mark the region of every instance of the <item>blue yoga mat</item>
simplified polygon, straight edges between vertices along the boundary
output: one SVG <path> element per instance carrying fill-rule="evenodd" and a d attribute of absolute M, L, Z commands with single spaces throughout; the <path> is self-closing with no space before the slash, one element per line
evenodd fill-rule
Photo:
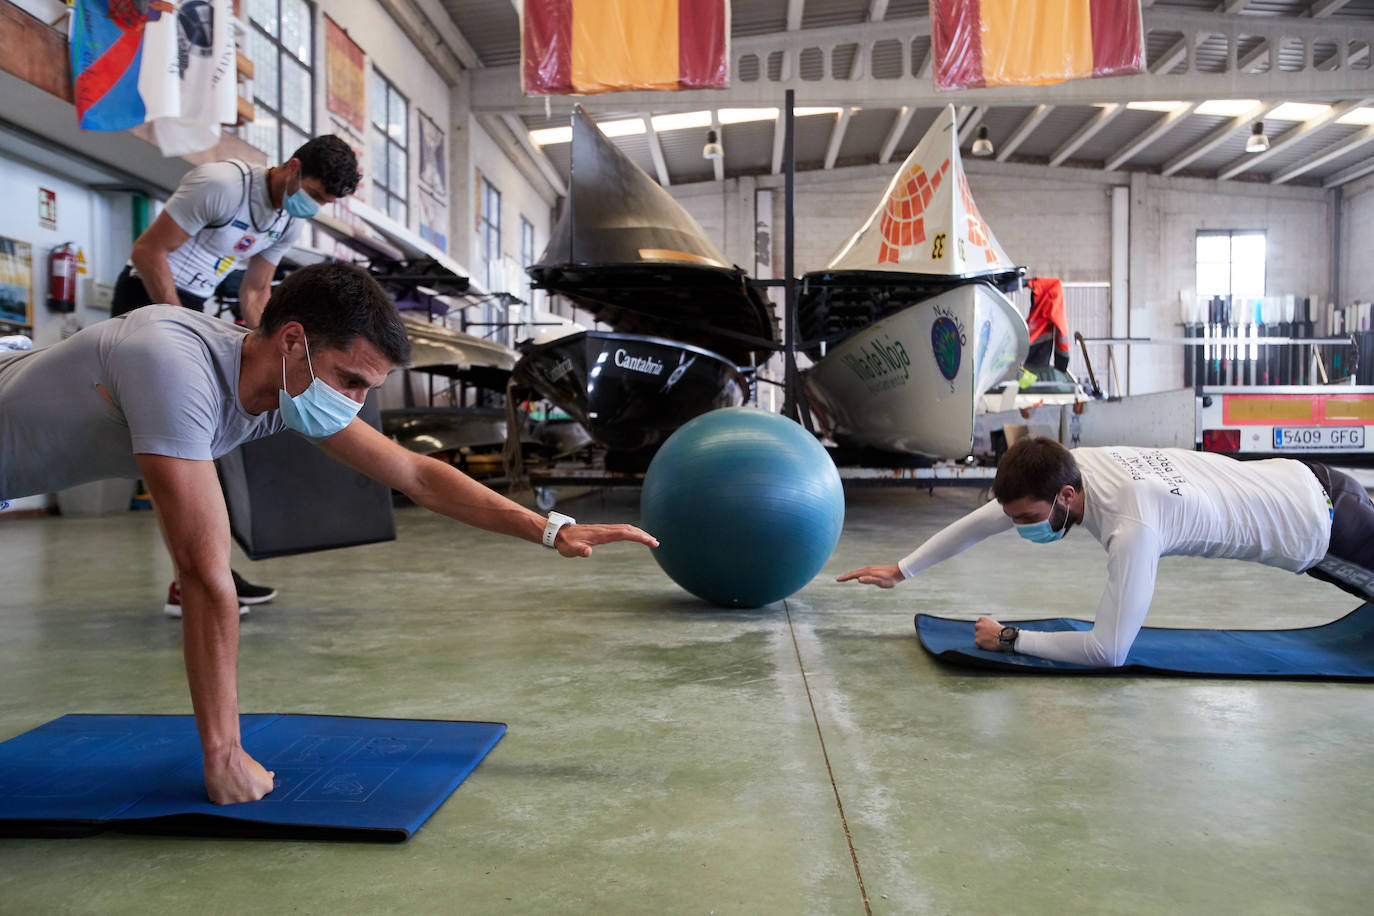
<path fill-rule="evenodd" d="M 1142 628 L 1130 650 L 1124 667 L 1093 667 L 977 648 L 974 643 L 974 622 L 921 614 L 914 619 L 922 647 L 942 661 L 961 666 L 1035 674 L 1112 674 L 1129 673 L 1236 678 L 1263 678 L 1374 681 L 1374 603 L 1368 603 L 1329 624 L 1307 628 L 1271 630 L 1242 630 Z M 1024 629 L 1046 631 L 1091 630 L 1091 621 L 1058 618 L 1009 622 Z"/>
<path fill-rule="evenodd" d="M 495 723 L 274 714 L 241 716 L 243 748 L 275 775 L 273 792 L 258 802 L 221 806 L 210 804 L 204 788 L 200 744 L 192 716 L 124 715 L 65 715 L 0 744 L 0 836 L 84 836 L 106 829 L 159 834 L 362 840 L 401 842 L 413 834 L 459 785 L 503 736 L 507 726 Z"/>

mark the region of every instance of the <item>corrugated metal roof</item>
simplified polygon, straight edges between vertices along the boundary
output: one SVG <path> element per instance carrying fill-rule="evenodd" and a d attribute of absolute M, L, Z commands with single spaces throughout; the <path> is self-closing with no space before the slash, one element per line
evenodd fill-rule
<path fill-rule="evenodd" d="M 877 161 L 878 154 L 890 130 L 895 109 L 862 109 L 852 114 L 838 153 L 837 162 L 847 164 L 872 163 Z"/>
<path fill-rule="evenodd" d="M 806 29 L 859 24 L 867 21 L 868 3 L 857 4 L 852 0 L 807 0 L 803 8 L 802 21 L 802 28 Z"/>
<path fill-rule="evenodd" d="M 765 34 L 785 30 L 787 23 L 787 0 L 746 0 L 740 2 L 731 3 L 731 35 L 737 37 Z"/>
<path fill-rule="evenodd" d="M 1232 120 L 1223 116 L 1212 116 L 1194 115 L 1183 119 L 1156 141 L 1134 155 L 1128 162 L 1133 167 L 1148 167 L 1157 168 L 1162 166 L 1197 143 L 1218 127 Z"/>
<path fill-rule="evenodd" d="M 520 45 L 519 18 L 510 0 L 441 0 L 442 5 L 478 56 L 484 66 L 492 67 L 518 63 L 520 59 Z"/>

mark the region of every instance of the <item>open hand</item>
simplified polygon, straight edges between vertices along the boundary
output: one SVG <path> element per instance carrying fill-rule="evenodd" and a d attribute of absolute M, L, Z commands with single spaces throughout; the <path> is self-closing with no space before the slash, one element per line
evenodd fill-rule
<path fill-rule="evenodd" d="M 655 538 L 637 527 L 625 524 L 568 524 L 559 529 L 554 546 L 563 557 L 590 557 L 594 546 L 609 543 L 624 541 L 639 543 L 651 547 L 657 547 L 659 543 Z"/>
<path fill-rule="evenodd" d="M 994 619 L 987 617 L 980 617 L 975 624 L 975 644 L 980 648 L 993 651 L 1003 651 L 999 637 L 1004 625 Z"/>
<path fill-rule="evenodd" d="M 868 566 L 853 570 L 836 578 L 838 582 L 856 580 L 863 584 L 873 585 L 882 588 L 892 588 L 905 578 L 898 566 L 894 565 L 884 565 Z"/>
<path fill-rule="evenodd" d="M 204 766 L 204 781 L 211 802 L 218 805 L 255 801 L 264 797 L 272 791 L 274 772 L 266 770 L 241 747 L 236 746 L 224 754 L 205 757 Z"/>

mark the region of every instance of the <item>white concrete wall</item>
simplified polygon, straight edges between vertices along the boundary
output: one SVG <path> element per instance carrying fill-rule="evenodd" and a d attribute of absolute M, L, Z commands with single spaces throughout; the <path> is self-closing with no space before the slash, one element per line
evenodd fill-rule
<path fill-rule="evenodd" d="M 352 126 L 327 109 L 325 15 L 333 19 L 365 53 L 365 83 L 371 92 L 371 72 L 375 67 L 408 101 L 407 150 L 408 229 L 419 233 L 421 211 L 419 114 L 421 110 L 444 131 L 446 142 L 453 142 L 449 117 L 452 90 L 416 49 L 402 30 L 377 3 L 354 0 L 316 0 L 314 70 L 315 74 L 316 134 L 335 133 L 348 139 L 358 152 L 365 181 L 357 196 L 374 206 L 378 206 L 371 196 L 371 176 L 380 168 L 371 161 L 372 130 L 370 120 L 372 100 L 369 95 L 364 134 L 357 134 Z M 441 230 L 447 237 L 448 251 L 453 252 L 452 210 L 447 193 L 441 199 L 446 216 Z"/>
<path fill-rule="evenodd" d="M 1341 248 L 1341 304 L 1348 304 L 1356 300 L 1363 302 L 1374 301 L 1374 252 L 1374 176 L 1346 187 L 1342 207 Z"/>
<path fill-rule="evenodd" d="M 1327 298 L 1330 292 L 1331 195 L 1321 189 L 1137 176 L 1109 173 L 966 161 L 971 190 L 984 217 L 1009 255 L 1033 275 L 1057 276 L 1071 282 L 1111 280 L 1111 186 L 1131 184 L 1132 286 L 1129 333 L 1133 336 L 1177 336 L 1180 290 L 1191 296 L 1195 281 L 1195 236 L 1199 229 L 1264 229 L 1268 236 L 1268 292 Z M 795 268 L 798 274 L 820 268 L 875 206 L 898 164 L 799 173 L 796 182 Z M 781 175 L 672 187 L 671 192 L 736 262 L 748 265 L 730 245 L 731 238 L 742 238 L 753 219 L 752 208 L 732 207 L 739 215 L 727 220 L 741 182 L 781 188 Z M 1182 350 L 1137 347 L 1132 355 L 1131 393 L 1164 390 L 1182 385 Z M 774 263 L 777 276 L 783 275 L 783 194 L 777 193 L 774 210 Z M 1374 195 L 1368 201 L 1363 231 L 1374 237 Z M 1367 276 L 1374 282 L 1374 265 L 1367 266 Z"/>

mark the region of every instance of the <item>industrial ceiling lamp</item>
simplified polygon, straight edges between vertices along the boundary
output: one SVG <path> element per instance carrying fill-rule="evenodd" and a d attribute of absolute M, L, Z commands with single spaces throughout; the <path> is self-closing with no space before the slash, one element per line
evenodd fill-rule
<path fill-rule="evenodd" d="M 976 138 L 971 149 L 972 155 L 979 157 L 987 157 L 993 155 L 995 149 L 988 136 L 989 132 L 987 126 L 979 126 Z"/>
<path fill-rule="evenodd" d="M 1246 153 L 1257 153 L 1269 150 L 1270 144 L 1263 131 L 1263 121 L 1256 121 L 1252 126 L 1251 133 L 1246 142 L 1245 149 Z"/>
<path fill-rule="evenodd" d="M 703 158 L 710 160 L 718 160 L 723 159 L 724 153 L 723 147 L 719 141 L 718 132 L 714 129 L 708 129 L 706 141 L 702 151 Z"/>

